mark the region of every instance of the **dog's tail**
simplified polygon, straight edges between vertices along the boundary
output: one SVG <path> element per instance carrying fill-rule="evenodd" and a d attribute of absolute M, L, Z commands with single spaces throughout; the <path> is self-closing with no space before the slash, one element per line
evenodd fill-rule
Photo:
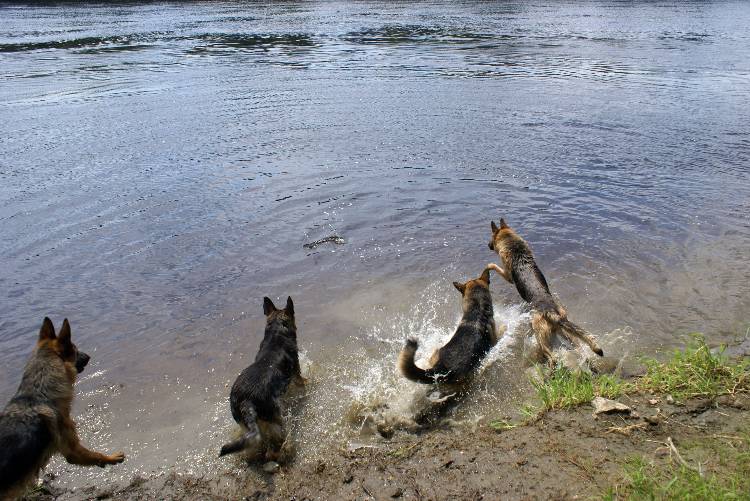
<path fill-rule="evenodd" d="M 252 404 L 248 403 L 241 409 L 242 421 L 241 425 L 244 427 L 244 434 L 239 438 L 222 446 L 219 457 L 229 454 L 239 452 L 245 450 L 258 441 L 259 437 L 259 431 L 257 423 L 257 413 Z"/>
<path fill-rule="evenodd" d="M 587 344 L 591 348 L 593 352 L 600 356 L 604 355 L 603 351 L 592 337 L 583 329 L 569 320 L 565 316 L 559 319 L 559 326 L 568 334 L 578 338 Z"/>
<path fill-rule="evenodd" d="M 414 339 L 408 339 L 405 344 L 400 353 L 398 361 L 398 366 L 403 375 L 409 380 L 425 384 L 432 384 L 435 382 L 434 378 L 429 375 L 429 372 L 416 366 L 414 361 L 416 352 L 418 347 L 418 342 Z"/>

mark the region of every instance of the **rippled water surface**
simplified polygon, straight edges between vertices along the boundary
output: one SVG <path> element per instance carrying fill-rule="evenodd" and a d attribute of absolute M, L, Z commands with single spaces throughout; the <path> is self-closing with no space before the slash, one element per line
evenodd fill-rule
<path fill-rule="evenodd" d="M 5 402 L 14 391 L 43 317 L 70 318 L 75 340 L 93 359 L 78 387 L 76 411 L 85 442 L 106 450 L 124 449 L 130 458 L 122 467 L 95 472 L 52 464 L 60 482 L 78 485 L 167 469 L 199 473 L 234 463 L 213 458 L 232 429 L 227 386 L 253 356 L 262 334 L 262 296 L 295 300 L 300 342 L 311 384 L 295 422 L 302 460 L 331 443 L 365 439 L 357 428 L 359 408 L 386 403 L 406 415 L 416 386 L 399 379 L 392 368 L 404 337 L 417 335 L 427 348 L 450 337 L 460 313 L 459 297 L 450 282 L 475 277 L 494 256 L 487 248 L 490 220 L 504 216 L 532 245 L 550 283 L 574 319 L 601 338 L 605 351 L 615 356 L 659 351 L 681 344 L 686 332 L 704 331 L 713 344 L 744 334 L 750 317 L 748 246 L 750 235 L 750 2 L 333 2 L 86 4 L 0 7 L 0 396 Z M 492 285 L 498 321 L 512 324 L 456 417 L 472 421 L 517 406 L 514 394 L 528 324 L 515 289 L 496 279 Z M 309 249 L 302 245 L 335 234 L 346 240 Z"/>

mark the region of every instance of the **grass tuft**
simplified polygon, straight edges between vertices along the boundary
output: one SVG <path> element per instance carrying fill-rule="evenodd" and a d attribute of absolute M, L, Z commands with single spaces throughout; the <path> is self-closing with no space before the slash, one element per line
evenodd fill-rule
<path fill-rule="evenodd" d="M 664 363 L 651 359 L 642 360 L 647 368 L 647 373 L 636 381 L 634 389 L 647 392 L 671 394 L 678 401 L 696 397 L 714 398 L 721 395 L 750 390 L 749 367 L 749 360 L 731 361 L 723 353 L 723 349 L 713 354 L 702 336 L 694 335 L 685 349 L 673 352 L 671 359 Z"/>
<path fill-rule="evenodd" d="M 625 463 L 625 480 L 623 484 L 610 488 L 602 499 L 609 501 L 619 500 L 628 501 L 653 500 L 686 501 L 699 500 L 703 501 L 750 500 L 750 456 L 746 450 L 742 452 L 730 452 L 732 468 L 721 473 L 708 473 L 702 476 L 696 471 L 679 465 L 661 466 L 638 456 Z"/>
<path fill-rule="evenodd" d="M 530 381 L 543 405 L 542 411 L 571 407 L 590 402 L 596 396 L 614 399 L 625 393 L 644 392 L 662 394 L 670 394 L 678 401 L 696 397 L 714 398 L 723 395 L 741 392 L 750 392 L 750 359 L 735 361 L 731 360 L 723 354 L 723 349 L 716 352 L 712 352 L 701 335 L 693 335 L 686 349 L 674 351 L 670 359 L 663 363 L 651 358 L 642 360 L 647 369 L 645 376 L 626 382 L 613 375 L 603 375 L 595 376 L 582 371 L 572 371 L 564 367 L 558 366 L 546 375 L 541 367 L 538 367 L 538 376 Z"/>
<path fill-rule="evenodd" d="M 612 399 L 622 395 L 627 385 L 616 376 L 610 375 L 593 376 L 589 373 L 581 371 L 572 371 L 564 367 L 558 366 L 549 373 L 545 378 L 541 368 L 539 368 L 539 378 L 531 381 L 532 385 L 541 401 L 544 410 L 558 409 L 575 406 L 589 402 L 596 396 Z"/>

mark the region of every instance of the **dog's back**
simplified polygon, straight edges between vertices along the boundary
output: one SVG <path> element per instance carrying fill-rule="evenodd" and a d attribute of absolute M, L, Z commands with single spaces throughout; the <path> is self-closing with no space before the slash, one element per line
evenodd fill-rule
<path fill-rule="evenodd" d="M 482 360 L 496 343 L 492 304 L 489 289 L 481 287 L 473 287 L 469 293 L 471 306 L 464 314 L 454 335 L 449 342 L 440 349 L 438 361 L 429 371 L 434 375 L 445 375 L 444 382 L 449 383 L 456 383 L 465 377 L 479 366 Z"/>
<path fill-rule="evenodd" d="M 224 445 L 219 456 L 244 450 L 259 442 L 262 437 L 269 441 L 274 454 L 278 451 L 283 440 L 281 409 L 279 399 L 286 391 L 293 378 L 301 379 L 292 299 L 288 297 L 287 306 L 284 310 L 277 309 L 269 298 L 264 298 L 264 312 L 267 316 L 264 337 L 253 363 L 241 372 L 233 384 L 230 394 L 230 407 L 234 420 L 243 427 L 243 435 L 239 439 Z"/>
<path fill-rule="evenodd" d="M 0 480 L 0 499 L 4 499 L 6 495 L 11 498 L 32 481 L 51 456 L 53 438 L 45 421 L 35 410 L 37 402 L 26 396 L 16 396 L 11 401 L 0 416 Z"/>
<path fill-rule="evenodd" d="M 559 306 L 550 291 L 546 279 L 536 263 L 530 248 L 526 242 L 521 237 L 514 233 L 508 240 L 506 247 L 510 262 L 510 274 L 520 296 L 538 310 L 548 312 L 559 312 Z"/>
<path fill-rule="evenodd" d="M 481 277 L 463 284 L 454 283 L 455 287 L 463 294 L 463 315 L 458 327 L 452 338 L 436 352 L 433 366 L 427 369 L 421 369 L 415 365 L 414 360 L 417 349 L 417 342 L 412 339 L 408 340 L 399 357 L 399 367 L 404 376 L 414 381 L 428 384 L 435 383 L 455 384 L 463 381 L 478 367 L 485 356 L 497 342 L 497 337 L 491 295 L 489 289 L 489 271 L 485 270 Z"/>
<path fill-rule="evenodd" d="M 30 483 L 37 476 L 39 471 L 48 461 L 54 451 L 54 439 L 50 425 L 58 420 L 57 402 L 51 400 L 56 397 L 68 403 L 72 398 L 72 386 L 66 380 L 63 363 L 56 357 L 37 347 L 27 363 L 17 392 L 0 415 L 0 495 L 0 500 L 5 496 L 11 498 Z"/>
<path fill-rule="evenodd" d="M 285 393 L 298 365 L 298 352 L 296 344 L 296 336 L 292 337 L 280 324 L 272 324 L 267 326 L 265 334 L 254 363 L 249 366 L 238 376 L 233 385 L 230 395 L 230 400 L 233 416 L 237 422 L 241 422 L 240 412 L 244 402 L 252 402 L 259 418 L 272 421 L 274 409 L 273 403 Z"/>

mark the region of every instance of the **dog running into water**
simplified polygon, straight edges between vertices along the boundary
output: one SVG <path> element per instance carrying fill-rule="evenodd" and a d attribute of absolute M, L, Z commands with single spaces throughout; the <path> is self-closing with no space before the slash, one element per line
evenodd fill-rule
<path fill-rule="evenodd" d="M 489 243 L 489 248 L 498 253 L 503 265 L 502 268 L 493 263 L 487 264 L 510 283 L 515 284 L 520 296 L 533 307 L 532 320 L 532 327 L 541 351 L 550 364 L 554 359 L 551 347 L 552 335 L 559 331 L 571 342 L 577 345 L 579 340 L 585 342 L 598 356 L 603 356 L 603 352 L 594 339 L 583 329 L 569 320 L 565 310 L 551 293 L 546 280 L 536 263 L 528 243 L 506 224 L 505 220 L 501 218 L 499 228 L 493 220 L 491 223 L 492 237 Z"/>
<path fill-rule="evenodd" d="M 294 307 L 290 296 L 284 309 L 277 309 L 269 297 L 264 297 L 263 311 L 266 317 L 266 324 L 264 336 L 254 362 L 239 375 L 233 384 L 230 395 L 230 405 L 234 420 L 241 426 L 243 433 L 242 437 L 223 446 L 219 456 L 242 451 L 255 447 L 259 448 L 264 441 L 267 445 L 266 459 L 275 461 L 279 457 L 285 438 L 280 401 L 292 380 L 303 386 L 305 382 L 301 375 L 298 353 Z"/>
<path fill-rule="evenodd" d="M 49 318 L 44 318 L 35 351 L 27 363 L 17 392 L 0 415 L 0 500 L 22 494 L 23 489 L 36 479 L 40 470 L 45 467 L 54 453 L 59 452 L 72 464 L 102 467 L 123 462 L 125 455 L 120 452 L 110 455 L 88 450 L 80 443 L 76 430 L 76 426 L 70 415 L 74 393 L 73 387 L 78 373 L 82 372 L 90 359 L 88 355 L 78 350 L 71 340 L 71 330 L 67 319 L 64 320 L 59 335 L 55 334 L 54 326 Z"/>
<path fill-rule="evenodd" d="M 429 359 L 429 368 L 424 369 L 417 366 L 414 360 L 418 345 L 416 339 L 408 339 L 399 356 L 398 365 L 403 375 L 413 381 L 426 384 L 437 384 L 455 385 L 465 382 L 479 366 L 482 360 L 495 344 L 504 331 L 504 326 L 499 332 L 495 325 L 492 300 L 489 288 L 489 269 L 485 269 L 479 277 L 462 284 L 457 282 L 452 283 L 462 294 L 462 303 L 463 315 L 456 331 L 448 343 L 435 351 Z"/>

